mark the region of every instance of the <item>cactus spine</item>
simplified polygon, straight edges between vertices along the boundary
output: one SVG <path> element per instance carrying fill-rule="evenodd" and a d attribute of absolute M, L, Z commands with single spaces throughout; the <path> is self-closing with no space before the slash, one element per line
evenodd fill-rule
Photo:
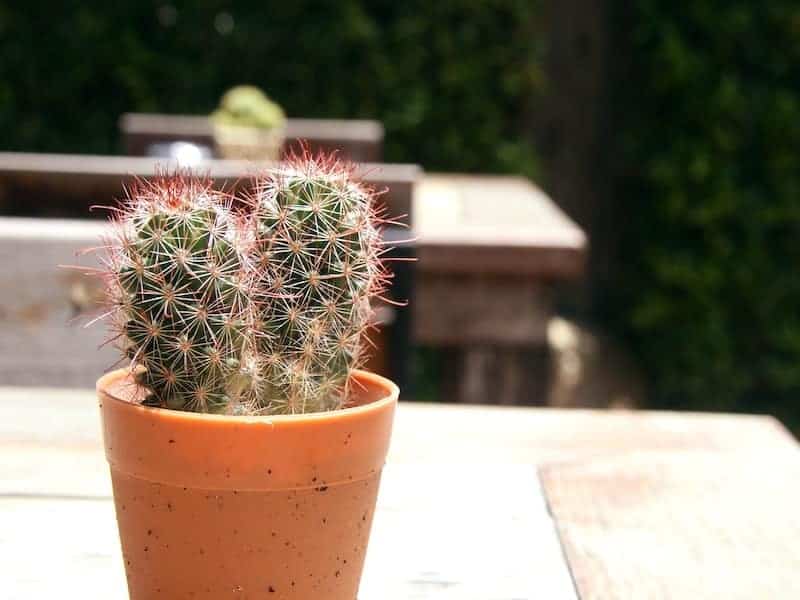
<path fill-rule="evenodd" d="M 332 410 L 347 404 L 349 373 L 363 362 L 362 346 L 371 318 L 370 300 L 382 291 L 388 276 L 380 259 L 382 252 L 373 192 L 353 178 L 352 168 L 332 158 L 304 155 L 283 163 L 256 181 L 254 194 L 244 202 L 245 214 L 233 212 L 230 199 L 188 174 L 161 176 L 133 188 L 117 215 L 115 232 L 108 253 L 108 295 L 114 306 L 115 339 L 132 364 L 137 381 L 151 391 L 148 404 L 183 410 L 224 413 L 285 414 Z"/>
<path fill-rule="evenodd" d="M 245 400 L 238 392 L 242 385 L 243 361 L 248 334 L 250 309 L 244 258 L 227 201 L 207 184 L 189 176 L 180 174 L 173 177 L 163 176 L 135 186 L 118 214 L 116 232 L 110 247 L 108 293 L 115 307 L 115 325 L 118 343 L 135 366 L 137 381 L 152 391 L 147 403 L 178 409 L 205 412 L 223 412 L 235 410 L 239 402 Z"/>
<path fill-rule="evenodd" d="M 257 182 L 251 219 L 258 276 L 255 283 L 259 296 L 255 331 L 262 378 L 257 394 L 258 406 L 270 413 L 289 413 L 330 410 L 340 407 L 347 395 L 347 384 L 350 371 L 362 362 L 364 334 L 371 318 L 370 300 L 382 289 L 386 276 L 380 260 L 381 247 L 372 191 L 355 181 L 350 168 L 330 158 L 311 158 L 307 156 L 287 161 Z"/>

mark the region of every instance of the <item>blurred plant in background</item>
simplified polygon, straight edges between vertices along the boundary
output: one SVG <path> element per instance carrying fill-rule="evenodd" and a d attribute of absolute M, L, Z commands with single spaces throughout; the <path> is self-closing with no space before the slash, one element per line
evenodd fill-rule
<path fill-rule="evenodd" d="M 282 108 L 271 100 L 262 90 L 254 86 L 240 85 L 229 90 L 222 96 L 219 106 L 210 116 L 212 121 L 219 124 L 264 129 L 280 128 L 285 126 L 286 117 Z"/>
<path fill-rule="evenodd" d="M 800 98 L 800 7 L 794 1 L 673 3 L 638 0 L 627 19 L 618 21 L 620 37 L 629 32 L 630 71 L 621 72 L 615 85 L 617 122 L 622 131 L 616 165 L 617 194 L 621 201 L 617 292 L 605 309 L 635 345 L 652 384 L 650 404 L 672 407 L 770 412 L 797 426 L 800 422 L 800 278 Z"/>
<path fill-rule="evenodd" d="M 285 137 L 286 116 L 281 106 L 274 102 L 259 87 L 248 85 L 239 85 L 229 90 L 222 96 L 219 106 L 210 116 L 214 129 L 215 144 L 222 158 L 260 160 L 278 160 Z"/>
<path fill-rule="evenodd" d="M 335 3 L 297 2 L 119 2 L 98 7 L 60 5 L 38 0 L 0 8 L 0 127 L 5 132 L 1 149 L 111 153 L 118 150 L 117 117 L 127 111 L 209 114 L 225 90 L 244 81 L 262 87 L 291 115 L 304 117 L 377 118 L 386 128 L 386 160 L 419 162 L 432 169 L 493 170 L 535 172 L 534 151 L 526 133 L 534 106 L 533 97 L 542 90 L 541 37 L 536 29 L 540 3 L 522 0 L 406 2 L 344 0 Z"/>

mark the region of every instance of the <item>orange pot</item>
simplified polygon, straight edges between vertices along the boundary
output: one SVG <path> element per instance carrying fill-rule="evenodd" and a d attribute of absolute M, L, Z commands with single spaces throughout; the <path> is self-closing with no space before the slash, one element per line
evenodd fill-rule
<path fill-rule="evenodd" d="M 357 394 L 352 408 L 326 413 L 269 417 L 219 416 L 145 407 L 134 402 L 140 392 L 125 369 L 104 376 L 97 382 L 103 425 L 106 455 L 110 464 L 118 524 L 131 600 L 232 599 L 355 600 L 358 588 L 381 474 L 389 443 L 398 390 L 392 382 L 367 372 L 355 372 Z"/>

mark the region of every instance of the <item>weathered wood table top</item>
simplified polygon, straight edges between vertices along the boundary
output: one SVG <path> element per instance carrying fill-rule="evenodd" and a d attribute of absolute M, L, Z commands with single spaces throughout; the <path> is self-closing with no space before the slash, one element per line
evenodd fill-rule
<path fill-rule="evenodd" d="M 765 417 L 638 412 L 572 411 L 401 403 L 377 512 L 360 596 L 362 600 L 457 599 L 479 600 L 578 599 L 787 599 L 800 597 L 800 515 L 800 454 L 797 443 L 775 420 Z M 124 600 L 126 593 L 93 392 L 29 388 L 0 388 L 0 559 L 4 599 L 95 598 Z"/>

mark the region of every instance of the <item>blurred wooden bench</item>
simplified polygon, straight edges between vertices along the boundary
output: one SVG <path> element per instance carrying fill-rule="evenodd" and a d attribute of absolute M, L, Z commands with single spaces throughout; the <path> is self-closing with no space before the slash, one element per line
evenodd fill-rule
<path fill-rule="evenodd" d="M 285 150 L 296 150 L 300 141 L 305 141 L 311 150 L 338 151 L 342 156 L 358 162 L 381 162 L 384 130 L 380 122 L 372 120 L 299 119 L 291 117 L 287 122 Z M 215 149 L 212 125 L 207 116 L 198 116 L 140 113 L 126 113 L 119 119 L 125 152 L 130 155 L 144 156 L 154 144 L 165 142 L 184 141 Z"/>
<path fill-rule="evenodd" d="M 412 244 L 400 244 L 403 255 L 417 254 L 413 277 L 409 263 L 392 263 L 399 275 L 394 298 L 410 300 L 410 309 L 395 311 L 398 325 L 389 330 L 390 338 L 380 344 L 398 349 L 412 342 L 442 349 L 445 358 L 441 374 L 443 399 L 449 401 L 508 404 L 528 402 L 545 403 L 549 379 L 546 327 L 554 312 L 554 288 L 558 283 L 581 276 L 586 252 L 586 236 L 541 191 L 524 178 L 498 176 L 424 175 L 416 165 L 369 164 L 361 166 L 368 182 L 387 191 L 383 198 L 391 215 L 407 215 L 413 229 L 389 231 L 394 242 L 414 237 Z M 160 161 L 143 157 L 128 157 L 0 153 L 0 214 L 76 218 L 89 216 L 88 207 L 94 204 L 109 205 L 133 176 L 148 177 Z M 47 275 L 28 280 L 18 273 L 19 280 L 63 287 L 63 274 L 55 274 L 54 263 L 69 261 L 72 250 L 94 243 L 90 240 L 52 250 L 36 250 L 36 224 L 28 224 L 27 254 L 39 260 L 38 270 L 52 269 Z M 255 167 L 244 161 L 207 160 L 201 166 L 227 190 L 246 186 Z M 12 222 L 0 231 L 0 241 L 10 258 L 17 251 Z M 406 373 L 404 361 L 383 369 L 395 373 Z M 73 226 L 51 223 L 53 234 L 46 243 L 52 245 L 56 231 Z M 9 383 L 27 381 L 27 375 L 9 373 Z M 53 298 L 67 298 L 71 291 L 52 291 Z M 56 323 L 54 319 L 41 330 L 42 340 Z M 18 297 L 4 300 L 18 303 L 16 310 L 26 310 Z M 64 307 L 47 313 L 63 317 Z M 72 379 L 52 379 L 52 383 L 76 382 Z M 388 357 L 404 355 L 397 349 Z M 50 253 L 61 252 L 58 262 Z"/>
<path fill-rule="evenodd" d="M 102 280 L 87 274 L 101 266 L 97 253 L 84 251 L 99 246 L 108 229 L 104 221 L 0 217 L 0 261 L 4 266 L 0 274 L 0 330 L 0 380 L 8 385 L 92 387 L 97 376 L 113 366 L 119 358 L 119 352 L 111 346 L 100 347 L 106 339 L 107 323 L 86 324 L 102 313 Z M 378 302 L 376 315 L 381 326 L 379 332 L 369 335 L 375 346 L 368 368 L 388 376 L 405 385 L 410 333 L 408 311 L 395 311 L 391 307 Z M 408 293 L 410 273 L 396 273 L 400 286 L 393 293 Z M 395 252 L 404 252 L 409 249 L 401 245 Z M 409 264 L 403 261 L 402 266 L 407 269 Z"/>
<path fill-rule="evenodd" d="M 104 337 L 105 328 L 102 324 L 86 329 L 81 326 L 97 308 L 99 282 L 74 270 L 59 269 L 60 264 L 98 267 L 97 258 L 91 255 L 76 257 L 81 249 L 97 245 L 103 231 L 104 210 L 89 212 L 91 205 L 108 205 L 123 194 L 123 186 L 137 177 L 149 178 L 164 161 L 143 157 L 129 157 L 19 153 L 0 153 L 0 214 L 17 216 L 0 218 L 0 258 L 6 266 L 0 277 L 1 289 L 12 291 L 0 297 L 0 322 L 4 328 L 0 340 L 0 381 L 16 385 L 92 386 L 97 373 L 113 365 L 118 353 L 112 348 L 97 349 Z M 387 306 L 379 312 L 385 325 L 377 341 L 379 349 L 375 354 L 374 368 L 401 380 L 405 377 L 409 340 L 409 317 L 407 312 L 394 312 Z M 414 184 L 421 171 L 416 165 L 367 165 L 361 165 L 366 182 L 386 191 L 381 197 L 391 215 L 409 214 Z M 229 190 L 244 189 L 258 168 L 249 162 L 212 160 L 199 165 L 217 184 Z M 397 262 L 394 267 L 399 283 L 396 293 L 410 294 L 410 263 Z M 395 228 L 386 235 L 398 242 L 395 252 L 402 255 L 412 250 L 403 240 L 409 238 L 407 229 Z"/>
<path fill-rule="evenodd" d="M 84 327 L 91 317 L 100 313 L 101 282 L 96 278 L 87 277 L 77 270 L 61 269 L 58 265 L 82 265 L 91 269 L 101 266 L 95 255 L 76 256 L 81 249 L 98 246 L 104 226 L 100 221 L 81 220 L 0 218 L 0 262 L 5 266 L 0 272 L 0 329 L 0 380 L 15 385 L 91 387 L 98 374 L 112 367 L 119 357 L 118 351 L 110 347 L 99 348 L 106 336 L 106 328 L 103 323 L 92 327 Z"/>
<path fill-rule="evenodd" d="M 546 336 L 547 326 L 554 313 L 555 286 L 582 276 L 587 250 L 587 236 L 541 190 L 523 177 L 428 174 L 417 185 L 413 208 L 417 258 L 416 289 L 413 305 L 413 337 L 417 342 L 443 349 L 442 394 L 447 400 L 475 403 L 518 404 L 545 403 L 550 379 L 549 353 Z"/>
<path fill-rule="evenodd" d="M 40 216 L 74 218 L 90 217 L 89 207 L 93 205 L 107 205 L 123 194 L 123 186 L 138 178 L 152 177 L 158 167 L 174 168 L 175 161 L 148 157 L 33 153 L 0 153 L 0 214 L 18 216 Z M 366 183 L 386 192 L 380 197 L 391 215 L 409 215 L 414 184 L 421 174 L 420 166 L 410 164 L 361 163 L 358 168 Z M 199 173 L 206 174 L 227 191 L 244 190 L 251 182 L 250 178 L 265 166 L 248 161 L 215 159 L 199 162 L 194 169 Z"/>

